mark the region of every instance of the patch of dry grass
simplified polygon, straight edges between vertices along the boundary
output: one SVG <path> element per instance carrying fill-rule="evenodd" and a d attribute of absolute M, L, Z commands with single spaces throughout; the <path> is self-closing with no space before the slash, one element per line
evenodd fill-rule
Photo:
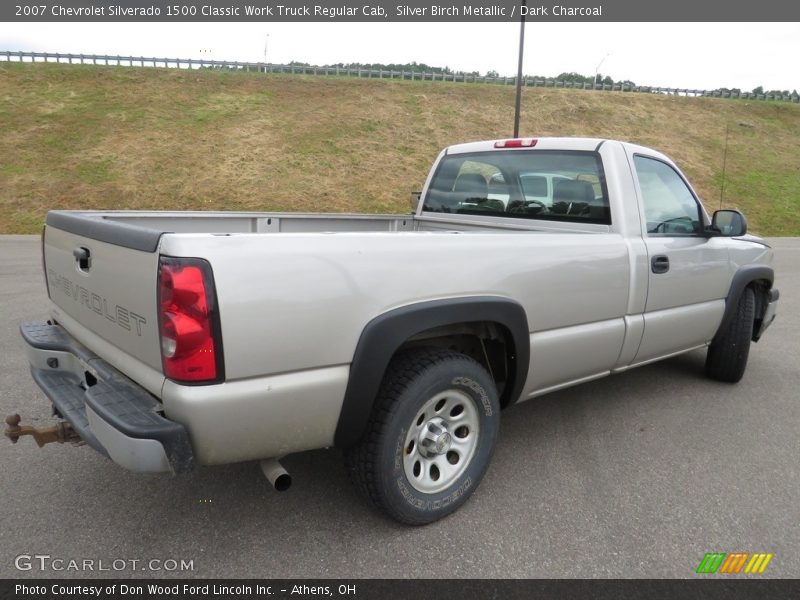
<path fill-rule="evenodd" d="M 513 118 L 513 88 L 493 85 L 367 80 L 166 69 L 29 64 L 2 64 L 0 74 L 0 233 L 38 232 L 48 208 L 210 209 L 381 212 L 406 212 L 409 192 L 420 189 L 431 163 L 441 148 L 457 142 L 508 136 Z M 800 154 L 795 150 L 800 131 L 800 106 L 781 103 L 682 98 L 657 95 L 526 89 L 523 95 L 522 125 L 525 135 L 575 135 L 623 139 L 658 148 L 680 163 L 710 208 L 718 206 L 725 128 L 730 126 L 725 205 L 744 209 L 754 230 L 771 235 L 800 234 Z"/>

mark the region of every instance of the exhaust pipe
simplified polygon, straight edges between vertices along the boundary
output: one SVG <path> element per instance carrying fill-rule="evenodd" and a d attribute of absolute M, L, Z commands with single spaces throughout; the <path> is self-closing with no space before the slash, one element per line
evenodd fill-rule
<path fill-rule="evenodd" d="M 272 458 L 263 460 L 260 463 L 261 470 L 272 485 L 276 491 L 285 491 L 290 488 L 292 481 L 291 477 L 287 471 L 282 466 L 277 459 Z"/>

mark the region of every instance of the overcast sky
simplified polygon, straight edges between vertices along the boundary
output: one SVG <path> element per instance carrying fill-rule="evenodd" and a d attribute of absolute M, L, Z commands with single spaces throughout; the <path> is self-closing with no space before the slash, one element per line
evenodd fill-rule
<path fill-rule="evenodd" d="M 270 23 L 75 23 L 0 23 L 0 49 L 76 53 L 122 54 L 257 61 L 263 60 L 266 41 L 268 62 L 285 63 L 293 60 L 321 65 L 341 62 L 382 63 L 419 62 L 463 71 L 498 71 L 502 76 L 516 73 L 519 24 L 509 23 Z M 710 89 L 725 86 L 749 90 L 760 85 L 767 89 L 800 89 L 800 23 L 689 23 L 527 23 L 524 73 L 553 76 L 573 70 L 590 76 L 596 70 L 617 80 L 629 79 L 640 85 Z"/>

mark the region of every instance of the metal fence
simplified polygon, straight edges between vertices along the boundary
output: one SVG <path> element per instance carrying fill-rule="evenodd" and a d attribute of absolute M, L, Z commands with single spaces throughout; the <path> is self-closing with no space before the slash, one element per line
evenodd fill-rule
<path fill-rule="evenodd" d="M 428 73 L 412 71 L 395 71 L 277 64 L 258 62 L 227 61 L 204 59 L 191 59 L 103 55 L 70 54 L 12 51 L 0 51 L 0 59 L 4 58 L 8 62 L 41 62 L 136 67 L 153 67 L 195 69 L 211 69 L 268 73 L 281 73 L 306 75 L 408 80 L 413 81 L 444 81 L 458 83 L 476 83 L 506 85 L 516 85 L 516 77 L 497 77 L 452 73 Z M 638 93 L 651 93 L 698 97 L 713 97 L 779 101 L 800 103 L 800 96 L 796 92 L 791 94 L 759 94 L 744 92 L 626 85 L 621 83 L 607 84 L 578 83 L 553 79 L 539 79 L 523 77 L 523 87 L 559 88 Z"/>

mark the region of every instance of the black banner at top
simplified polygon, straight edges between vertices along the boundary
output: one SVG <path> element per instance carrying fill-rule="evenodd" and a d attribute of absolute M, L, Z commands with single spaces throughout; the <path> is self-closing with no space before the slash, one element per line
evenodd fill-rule
<path fill-rule="evenodd" d="M 0 20 L 11 22 L 272 22 L 460 22 L 517 21 L 524 15 L 529 22 L 741 22 L 800 21 L 800 2 L 783 0 L 727 0 L 723 2 L 699 2 L 695 0 L 673 0 L 657 2 L 638 0 L 531 0 L 526 3 L 521 0 L 4 0 L 0 5 Z M 688 43 L 676 34 L 676 39 L 664 39 L 661 43 Z"/>

